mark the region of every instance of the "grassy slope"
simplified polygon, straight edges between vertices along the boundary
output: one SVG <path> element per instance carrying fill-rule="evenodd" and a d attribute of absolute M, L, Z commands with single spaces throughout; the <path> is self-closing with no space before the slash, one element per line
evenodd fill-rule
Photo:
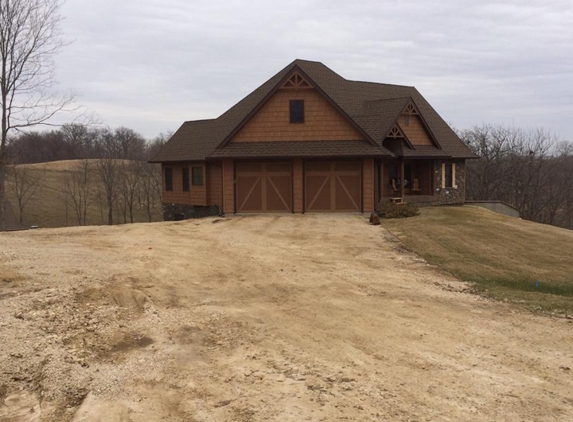
<path fill-rule="evenodd" d="M 77 225 L 77 220 L 73 207 L 69 204 L 67 220 L 63 188 L 64 178 L 67 172 L 72 171 L 77 164 L 75 160 L 25 165 L 42 176 L 41 187 L 37 194 L 30 201 L 24 210 L 24 223 L 30 225 L 37 225 L 41 227 L 60 227 Z M 102 219 L 99 205 L 94 199 L 88 208 L 87 224 L 92 225 L 106 224 Z M 11 202 L 17 219 L 19 215 L 16 198 L 8 187 L 7 197 Z M 135 216 L 136 222 L 147 222 L 147 214 L 143 211 L 136 211 Z M 117 218 L 114 212 L 114 220 Z M 104 207 L 104 214 L 107 212 Z M 108 218 L 104 215 L 104 219 Z"/>
<path fill-rule="evenodd" d="M 397 220 L 384 220 L 382 224 L 400 239 L 409 248 L 433 264 L 452 273 L 460 279 L 476 283 L 476 287 L 487 295 L 499 299 L 520 303 L 532 309 L 573 313 L 573 231 L 504 216 L 476 207 L 442 207 L 422 209 L 419 217 Z M 534 287 L 537 279 L 541 282 L 539 288 Z"/>

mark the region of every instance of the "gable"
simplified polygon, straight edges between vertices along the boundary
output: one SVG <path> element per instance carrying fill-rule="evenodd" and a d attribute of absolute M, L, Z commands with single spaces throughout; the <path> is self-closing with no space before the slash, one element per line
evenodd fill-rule
<path fill-rule="evenodd" d="M 297 73 L 283 84 L 235 135 L 230 142 L 292 141 L 363 141 L 364 137 L 359 133 L 345 117 L 338 112 L 328 100 L 308 83 Z M 304 123 L 290 123 L 290 100 L 304 100 Z"/>
<path fill-rule="evenodd" d="M 398 125 L 413 146 L 419 145 L 420 146 L 435 146 L 430 135 L 417 110 L 412 104 L 409 104 L 400 116 L 398 120 Z"/>

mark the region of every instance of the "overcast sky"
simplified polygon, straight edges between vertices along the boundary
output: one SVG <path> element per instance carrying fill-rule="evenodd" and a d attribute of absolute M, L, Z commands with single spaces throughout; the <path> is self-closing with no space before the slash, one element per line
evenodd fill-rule
<path fill-rule="evenodd" d="M 87 0 L 67 0 L 62 9 L 64 40 L 71 42 L 56 58 L 59 89 L 75 91 L 79 103 L 98 114 L 108 126 L 128 126 L 149 137 L 178 128 L 183 121 L 216 117 L 296 58 L 321 61 L 345 78 L 416 86 L 447 122 L 459 128 L 467 128 L 484 122 L 522 127 L 542 127 L 573 141 L 573 0 L 522 0 L 476 1 L 444 0 L 433 2 L 418 0 L 289 1 Z"/>

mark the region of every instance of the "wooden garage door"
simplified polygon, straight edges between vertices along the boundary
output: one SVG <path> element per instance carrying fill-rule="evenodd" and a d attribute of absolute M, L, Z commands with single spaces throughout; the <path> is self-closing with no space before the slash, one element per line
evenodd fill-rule
<path fill-rule="evenodd" d="M 305 208 L 307 212 L 361 212 L 361 162 L 307 162 L 305 165 Z"/>
<path fill-rule="evenodd" d="M 292 174 L 291 163 L 277 162 L 273 163 L 236 163 L 236 202 L 237 212 L 241 213 L 258 212 L 292 212 Z"/>

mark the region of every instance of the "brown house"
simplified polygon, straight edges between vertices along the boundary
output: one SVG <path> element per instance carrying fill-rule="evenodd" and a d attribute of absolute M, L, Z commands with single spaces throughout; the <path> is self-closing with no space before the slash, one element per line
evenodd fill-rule
<path fill-rule="evenodd" d="M 431 204 L 463 203 L 465 199 L 465 160 L 476 157 L 414 87 L 346 80 L 320 62 L 296 60 L 290 64 L 218 118 L 185 122 L 151 162 L 162 163 L 164 215 L 167 220 L 207 215 L 220 212 L 237 213 L 372 212 L 381 201 L 412 201 Z"/>

